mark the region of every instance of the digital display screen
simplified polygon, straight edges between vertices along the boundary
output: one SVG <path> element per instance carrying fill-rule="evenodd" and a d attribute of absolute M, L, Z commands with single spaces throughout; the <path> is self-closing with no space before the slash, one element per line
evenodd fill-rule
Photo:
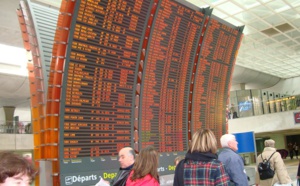
<path fill-rule="evenodd" d="M 150 42 L 148 54 L 146 60 L 146 66 L 142 91 L 141 126 L 140 135 L 142 147 L 149 145 L 154 145 L 161 152 L 183 151 L 187 149 L 187 125 L 188 119 L 187 119 L 189 92 L 189 84 L 191 72 L 194 63 L 192 63 L 200 34 L 202 22 L 204 15 L 200 12 L 190 9 L 178 3 L 171 1 L 163 1 L 158 11 L 156 21 L 153 26 L 152 35 Z"/>
<path fill-rule="evenodd" d="M 210 128 L 215 134 L 218 140 L 226 131 L 225 125 L 221 125 L 221 123 L 225 123 L 226 119 L 226 109 L 230 78 L 232 71 L 232 67 L 235 61 L 236 50 L 239 45 L 241 34 L 236 30 L 226 25 L 215 19 L 211 18 L 211 19 L 206 32 L 204 36 L 199 64 L 197 68 L 196 77 L 195 89 L 193 97 L 192 131 L 195 131 L 200 128 Z"/>

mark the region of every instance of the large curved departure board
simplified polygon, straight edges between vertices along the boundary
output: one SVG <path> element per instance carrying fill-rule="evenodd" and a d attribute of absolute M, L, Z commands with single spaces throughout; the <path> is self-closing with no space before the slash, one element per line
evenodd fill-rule
<path fill-rule="evenodd" d="M 140 120 L 141 126 L 140 135 L 142 148 L 148 145 L 153 145 L 161 152 L 183 151 L 187 149 L 187 111 L 189 91 L 189 85 L 192 63 L 197 45 L 204 15 L 201 12 L 193 10 L 183 5 L 173 1 L 166 0 L 162 2 L 158 8 L 158 12 L 152 30 L 152 35 L 150 39 L 150 46 L 146 56 L 146 67 L 145 71 L 142 91 L 141 116 Z"/>

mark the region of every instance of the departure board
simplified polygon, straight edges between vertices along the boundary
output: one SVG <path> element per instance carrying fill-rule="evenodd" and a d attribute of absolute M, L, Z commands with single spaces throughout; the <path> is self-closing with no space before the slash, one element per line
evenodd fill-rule
<path fill-rule="evenodd" d="M 201 12 L 193 10 L 177 2 L 169 0 L 163 0 L 157 10 L 157 16 L 153 25 L 150 41 L 149 49 L 146 56 L 146 65 L 142 87 L 142 91 L 141 116 L 140 120 L 141 126 L 139 132 L 141 146 L 153 145 L 161 152 L 183 151 L 187 149 L 187 111 L 189 91 L 189 83 L 195 52 L 200 34 L 201 27 L 204 15 Z"/>
<path fill-rule="evenodd" d="M 211 18 L 208 28 L 205 33 L 204 39 L 201 51 L 200 63 L 197 69 L 195 88 L 193 102 L 192 118 L 193 122 L 192 131 L 195 131 L 199 128 L 209 128 L 213 130 L 218 140 L 221 136 L 221 135 L 227 132 L 225 124 L 226 114 L 226 106 L 229 88 L 230 77 L 233 69 L 232 67 L 235 61 L 236 51 L 239 45 L 241 34 L 238 30 L 231 27 L 215 19 Z"/>
<path fill-rule="evenodd" d="M 125 146 L 131 146 L 132 138 L 132 105 L 134 92 L 135 74 L 141 48 L 140 46 L 144 31 L 145 24 L 150 5 L 150 1 L 145 1 L 141 0 L 137 1 L 110 0 L 104 1 L 99 0 L 87 1 L 76 1 L 76 6 L 78 9 L 76 19 L 71 29 L 70 46 L 65 67 L 63 96 L 64 105 L 61 107 L 64 113 L 61 124 L 63 131 L 61 134 L 62 144 L 61 149 L 64 159 L 75 158 L 107 156 L 116 156 L 121 148 Z"/>

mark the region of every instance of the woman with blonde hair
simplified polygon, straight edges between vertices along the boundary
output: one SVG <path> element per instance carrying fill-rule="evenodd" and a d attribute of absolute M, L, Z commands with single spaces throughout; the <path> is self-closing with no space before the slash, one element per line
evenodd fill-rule
<path fill-rule="evenodd" d="M 126 186 L 159 186 L 159 177 L 157 169 L 158 167 L 158 153 L 153 146 L 147 146 L 141 150 L 135 161 L 134 165 L 130 174 L 126 182 Z"/>
<path fill-rule="evenodd" d="M 224 165 L 219 161 L 217 159 L 217 154 L 216 156 L 217 148 L 217 141 L 212 131 L 208 129 L 198 129 L 193 135 L 190 147 L 185 157 L 185 159 L 178 164 L 175 171 L 174 182 L 174 186 L 195 185 L 229 185 L 230 181 L 229 177 L 225 171 Z"/>

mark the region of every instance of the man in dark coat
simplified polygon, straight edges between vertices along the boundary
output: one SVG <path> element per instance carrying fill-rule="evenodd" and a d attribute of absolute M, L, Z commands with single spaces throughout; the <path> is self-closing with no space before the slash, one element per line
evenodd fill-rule
<path fill-rule="evenodd" d="M 119 152 L 119 158 L 120 168 L 116 176 L 110 183 L 111 186 L 124 186 L 126 185 L 126 181 L 129 175 L 135 161 L 135 154 L 134 150 L 130 147 L 124 147 L 126 148 L 122 148 Z"/>

